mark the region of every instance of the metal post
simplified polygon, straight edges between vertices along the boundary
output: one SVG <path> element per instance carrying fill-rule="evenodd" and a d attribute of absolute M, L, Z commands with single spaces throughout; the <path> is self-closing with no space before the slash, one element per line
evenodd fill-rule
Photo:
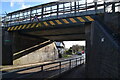
<path fill-rule="evenodd" d="M 52 5 L 51 8 L 50 16 L 52 16 Z M 45 11 L 46 13 L 46 9 L 45 7 Z"/>
<path fill-rule="evenodd" d="M 76 2 L 74 2 L 75 11 L 74 11 L 76 15 Z"/>
<path fill-rule="evenodd" d="M 61 62 L 59 62 L 59 74 L 61 74 Z"/>
<path fill-rule="evenodd" d="M 32 11 L 32 9 L 30 9 L 30 21 L 32 21 L 32 15 L 31 17 Z"/>
<path fill-rule="evenodd" d="M 104 0 L 104 14 L 106 11 L 106 2 Z"/>
<path fill-rule="evenodd" d="M 115 3 L 113 1 L 112 6 L 112 11 L 114 14 L 115 10 Z"/>
<path fill-rule="evenodd" d="M 71 60 L 70 58 L 69 65 L 69 69 L 71 69 Z"/>
<path fill-rule="evenodd" d="M 78 13 L 79 11 L 79 7 L 80 9 L 79 4 L 79 0 L 78 3 Z"/>
<path fill-rule="evenodd" d="M 97 2 L 95 2 L 95 11 L 97 14 Z"/>
<path fill-rule="evenodd" d="M 72 2 L 70 2 L 70 10 L 71 12 L 69 13 L 72 13 Z"/>
<path fill-rule="evenodd" d="M 41 65 L 41 71 L 43 71 L 43 65 Z"/>
<path fill-rule="evenodd" d="M 20 24 L 20 12 L 18 13 L 19 15 L 19 26 Z"/>
<path fill-rule="evenodd" d="M 41 19 L 43 19 L 44 9 L 43 5 L 42 8 Z"/>
<path fill-rule="evenodd" d="M 77 57 L 76 59 L 76 67 L 77 65 Z"/>
<path fill-rule="evenodd" d="M 86 8 L 86 15 L 87 13 L 87 0 L 85 0 Z"/>
<path fill-rule="evenodd" d="M 80 58 L 80 66 L 81 64 L 81 56 Z"/>
<path fill-rule="evenodd" d="M 10 26 L 12 23 L 12 14 L 9 16 L 11 16 L 10 19 Z"/>
<path fill-rule="evenodd" d="M 59 4 L 57 2 L 57 19 L 59 15 Z"/>

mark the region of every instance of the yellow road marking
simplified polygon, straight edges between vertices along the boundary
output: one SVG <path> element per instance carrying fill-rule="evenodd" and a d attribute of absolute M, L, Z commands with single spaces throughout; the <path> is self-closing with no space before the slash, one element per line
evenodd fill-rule
<path fill-rule="evenodd" d="M 17 29 L 20 30 L 22 26 L 23 25 L 19 25 L 21 26 Z"/>
<path fill-rule="evenodd" d="M 94 19 L 93 19 L 89 16 L 84 16 L 90 21 L 94 21 Z"/>
<path fill-rule="evenodd" d="M 15 30 L 19 27 L 17 26 L 13 29 Z"/>
<path fill-rule="evenodd" d="M 56 24 L 52 21 L 50 21 L 48 22 L 52 25 L 54 25 Z"/>
<path fill-rule="evenodd" d="M 10 27 L 6 30 L 8 31 L 12 28 Z"/>
<path fill-rule="evenodd" d="M 48 23 L 46 22 L 42 22 L 46 25 L 44 26 L 48 26 Z"/>
<path fill-rule="evenodd" d="M 64 22 L 68 24 L 69 23 L 66 19 L 62 19 Z"/>
<path fill-rule="evenodd" d="M 85 21 L 83 18 L 79 17 L 76 18 L 82 22 L 86 22 Z"/>
<path fill-rule="evenodd" d="M 31 25 L 32 24 L 27 24 L 29 25 L 25 28 L 29 28 Z"/>
<path fill-rule="evenodd" d="M 35 23 L 30 27 L 32 28 L 37 24 Z"/>
<path fill-rule="evenodd" d="M 75 19 L 71 18 L 69 18 L 73 23 L 77 23 L 77 21 Z"/>
<path fill-rule="evenodd" d="M 42 24 L 40 23 L 38 23 L 36 27 L 39 27 L 40 26 L 41 28 Z"/>
<path fill-rule="evenodd" d="M 58 24 L 62 24 L 59 20 L 55 20 Z"/>
<path fill-rule="evenodd" d="M 22 28 L 23 30 L 26 26 L 26 23 Z"/>

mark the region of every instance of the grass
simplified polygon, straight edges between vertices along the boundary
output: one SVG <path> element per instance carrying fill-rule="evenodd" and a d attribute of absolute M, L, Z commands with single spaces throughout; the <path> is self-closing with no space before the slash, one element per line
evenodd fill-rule
<path fill-rule="evenodd" d="M 64 58 L 68 58 L 72 56 L 73 55 L 63 54 L 62 57 Z"/>

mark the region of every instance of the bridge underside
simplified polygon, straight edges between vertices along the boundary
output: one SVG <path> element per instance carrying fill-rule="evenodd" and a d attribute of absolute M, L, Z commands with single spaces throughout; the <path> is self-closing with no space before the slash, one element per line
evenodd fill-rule
<path fill-rule="evenodd" d="M 33 31 L 27 30 L 29 31 L 20 32 L 21 34 L 33 37 L 41 38 L 40 37 L 51 40 L 58 41 L 71 41 L 75 40 L 73 41 L 78 40 L 85 40 L 85 28 L 84 24 L 76 24 L 78 25 L 75 24 L 73 25 L 60 26 L 56 27 L 50 27 L 46 29 L 42 29 Z"/>

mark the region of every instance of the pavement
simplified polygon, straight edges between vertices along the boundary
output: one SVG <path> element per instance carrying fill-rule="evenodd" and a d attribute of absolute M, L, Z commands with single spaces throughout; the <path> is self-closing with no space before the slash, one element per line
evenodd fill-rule
<path fill-rule="evenodd" d="M 71 57 L 67 58 L 60 58 L 56 60 L 49 61 L 45 62 L 41 62 L 32 64 L 20 65 L 12 65 L 4 66 L 0 66 L 0 73 L 2 70 L 3 74 L 4 72 L 8 72 L 14 70 L 12 71 L 19 69 L 30 67 L 40 65 L 49 63 L 53 62 L 67 59 L 72 58 L 79 57 L 79 55 L 72 55 Z"/>
<path fill-rule="evenodd" d="M 80 66 L 79 66 L 75 68 L 75 69 L 70 71 L 66 74 L 65 74 L 60 77 L 61 79 L 60 80 L 63 78 L 85 78 L 85 64 Z"/>
<path fill-rule="evenodd" d="M 50 77 L 54 75 L 59 73 L 59 66 L 57 70 L 57 68 L 54 69 L 54 67 L 52 71 L 51 69 L 49 70 L 45 70 L 41 72 L 41 67 L 37 67 L 35 68 L 29 67 L 31 68 L 21 68 L 20 70 L 18 69 L 12 71 L 11 69 L 9 73 L 8 71 L 4 73 L 2 73 L 3 80 L 6 79 L 4 80 L 9 80 L 7 79 L 11 80 L 15 80 L 27 78 L 32 79 L 36 79 L 34 80 L 38 79 L 43 80 L 40 78 L 45 78 Z M 79 56 L 81 55 L 74 55 L 69 58 L 62 58 L 54 61 L 56 61 L 66 60 L 67 59 L 81 57 Z M 62 70 L 64 70 L 68 67 L 69 69 L 69 66 L 64 66 L 63 64 Z M 44 69 L 47 68 L 52 67 L 52 65 L 47 65 L 49 66 L 44 67 Z M 50 63 L 48 62 L 44 62 L 44 65 L 46 63 Z M 43 63 L 39 63 L 36 65 L 42 64 L 43 64 Z M 76 63 L 75 63 L 71 65 L 76 65 Z M 59 64 L 55 64 L 53 66 L 57 65 Z M 16 67 L 18 67 L 17 65 Z M 15 66 L 14 67 L 15 69 Z"/>

